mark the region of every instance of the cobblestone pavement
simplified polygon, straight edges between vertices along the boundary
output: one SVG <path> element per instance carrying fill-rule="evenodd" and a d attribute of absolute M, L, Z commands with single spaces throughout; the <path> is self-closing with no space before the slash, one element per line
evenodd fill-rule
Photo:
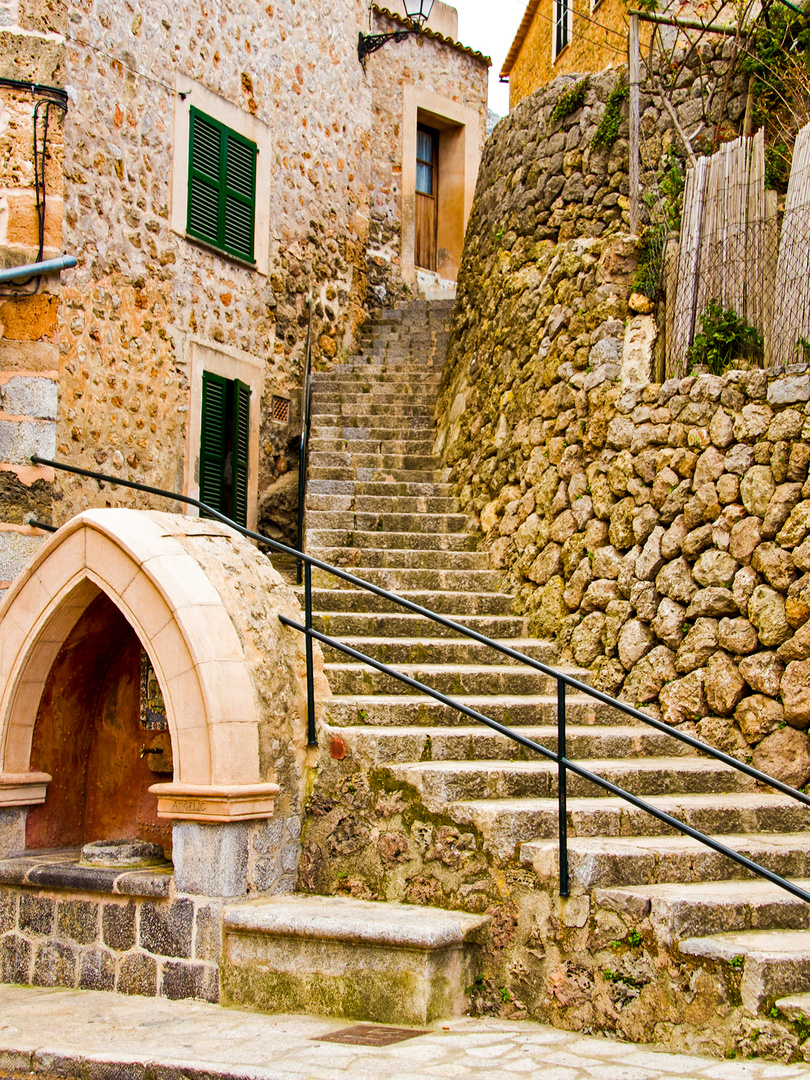
<path fill-rule="evenodd" d="M 810 1065 L 783 1065 L 762 1060 L 730 1061 L 656 1051 L 648 1047 L 567 1033 L 538 1023 L 464 1018 L 437 1023 L 425 1034 L 385 1047 L 346 1045 L 318 1040 L 351 1025 L 347 1021 L 301 1016 L 271 1016 L 194 1002 L 131 998 L 109 993 L 0 986 L 0 1074 L 22 1076 L 31 1071 L 42 1075 L 107 1080 L 180 1080 L 189 1076 L 259 1080 L 431 1080 L 438 1078 L 539 1078 L 543 1080 L 787 1080 L 810 1077 Z"/>

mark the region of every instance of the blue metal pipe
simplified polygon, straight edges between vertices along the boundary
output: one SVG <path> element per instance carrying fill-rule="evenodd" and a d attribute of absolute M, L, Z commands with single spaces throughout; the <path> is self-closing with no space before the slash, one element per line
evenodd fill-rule
<path fill-rule="evenodd" d="M 11 267 L 0 270 L 0 283 L 14 281 L 19 278 L 36 276 L 60 271 L 77 265 L 77 259 L 72 256 L 65 255 L 57 258 L 20 266 Z"/>

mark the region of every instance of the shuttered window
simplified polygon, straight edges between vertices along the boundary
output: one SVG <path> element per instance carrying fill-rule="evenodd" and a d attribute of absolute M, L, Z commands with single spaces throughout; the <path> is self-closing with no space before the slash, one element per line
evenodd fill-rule
<path fill-rule="evenodd" d="M 246 527 L 247 520 L 248 466 L 249 440 L 249 410 L 250 388 L 238 380 L 230 380 L 206 371 L 203 375 L 199 483 L 201 501 Z"/>
<path fill-rule="evenodd" d="M 192 107 L 190 111 L 190 130 L 187 233 L 249 262 L 254 262 L 254 235 L 257 145 Z"/>

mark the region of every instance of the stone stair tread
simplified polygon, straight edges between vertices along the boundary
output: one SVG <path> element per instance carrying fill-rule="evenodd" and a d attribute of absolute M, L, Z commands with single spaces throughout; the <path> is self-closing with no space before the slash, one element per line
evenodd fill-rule
<path fill-rule="evenodd" d="M 412 637 L 414 638 L 397 638 L 397 644 L 402 647 L 410 646 L 441 649 L 448 646 L 448 638 L 438 638 Z M 506 639 L 492 639 L 499 644 L 513 649 L 519 652 L 525 649 L 536 648 L 544 644 L 541 640 L 533 638 L 510 638 Z M 371 647 L 388 645 L 391 639 L 383 636 L 365 635 L 357 635 L 343 638 L 343 642 L 355 648 L 359 643 L 364 643 Z M 557 669 L 578 678 L 589 674 L 588 670 L 562 666 Z M 473 639 L 468 639 L 471 645 L 481 645 L 482 649 L 487 647 L 477 642 Z M 352 567 L 352 573 L 360 575 L 361 569 Z M 456 643 L 459 639 L 451 639 L 451 643 Z M 496 651 L 489 654 L 495 656 Z"/>
<path fill-rule="evenodd" d="M 679 951 L 688 955 L 731 961 L 737 957 L 764 959 L 788 957 L 795 960 L 810 961 L 810 930 L 765 929 L 723 932 L 699 937 L 686 938 L 679 943 Z"/>
<path fill-rule="evenodd" d="M 698 773 L 717 770 L 737 775 L 736 770 L 719 762 L 697 758 L 664 758 L 625 757 L 620 759 L 600 758 L 587 760 L 588 770 L 598 775 L 600 769 L 618 772 L 645 769 L 657 772 L 668 771 L 675 773 L 691 772 Z M 547 759 L 540 758 L 536 761 L 488 760 L 456 760 L 403 763 L 391 767 L 412 773 L 417 771 L 454 772 L 493 771 L 517 773 L 529 773 L 547 768 L 557 769 L 556 763 Z"/>
<path fill-rule="evenodd" d="M 499 694 L 490 696 L 484 695 L 454 695 L 454 701 L 476 709 L 485 708 L 487 702 L 497 702 L 502 705 L 515 705 L 521 703 L 533 704 L 539 707 L 556 703 L 556 695 L 512 695 Z M 335 695 L 330 698 L 329 702 L 355 702 L 359 705 L 366 704 L 373 705 L 392 701 L 392 694 L 379 694 L 377 695 Z M 428 698 L 423 694 L 397 696 L 395 700 L 398 706 L 412 703 L 429 703 Z M 588 697 L 569 695 L 566 703 L 583 703 L 589 701 Z"/>
<path fill-rule="evenodd" d="M 640 835 L 614 837 L 576 837 L 569 840 L 569 855 L 572 851 L 584 856 L 609 854 L 616 857 L 629 856 L 683 854 L 717 854 L 700 842 L 682 834 L 675 835 L 656 834 L 648 836 Z M 724 845 L 738 852 L 754 846 L 777 853 L 798 850 L 810 852 L 810 835 L 803 833 L 769 833 L 759 832 L 755 834 L 725 834 L 722 841 Z M 532 841 L 522 844 L 521 861 L 524 865 L 531 865 L 540 848 L 546 849 L 546 842 L 539 843 Z M 647 800 L 653 805 L 655 797 L 651 795 Z"/>
<path fill-rule="evenodd" d="M 786 796 L 770 795 L 752 791 L 730 793 L 688 793 L 680 795 L 645 795 L 645 800 L 658 809 L 674 815 L 686 804 L 691 807 L 711 809 L 717 807 L 725 810 L 732 800 L 735 806 L 778 809 L 796 806 L 795 801 Z M 495 812 L 534 812 L 552 809 L 556 815 L 558 808 L 558 799 L 527 798 L 460 800 L 453 806 L 467 808 L 472 812 L 491 814 Z M 590 813 L 602 814 L 615 810 L 644 814 L 623 799 L 613 796 L 598 798 L 576 796 L 567 798 L 568 818 Z M 643 895 L 650 890 L 664 888 L 682 890 L 685 886 L 679 882 L 666 885 L 621 885 L 602 888 L 601 893 L 623 893 Z M 652 837 L 632 836 L 632 844 L 644 839 L 652 839 L 657 847 L 659 840 L 668 838 L 663 834 L 656 834 Z M 523 844 L 528 850 L 535 841 L 528 841 Z M 527 857 L 523 862 L 527 865 L 532 860 Z M 576 839 L 607 839 L 577 837 Z M 712 885 L 724 884 L 713 881 Z"/>
<path fill-rule="evenodd" d="M 810 992 L 804 993 L 793 994 L 780 998 L 775 1001 L 775 1005 L 788 1019 L 795 1020 L 800 1020 L 810 1018 Z"/>
<path fill-rule="evenodd" d="M 482 932 L 490 921 L 489 916 L 473 915 L 465 912 L 397 903 L 368 901 L 348 897 L 295 894 L 229 905 L 225 908 L 224 919 L 226 931 L 312 939 L 335 940 L 406 948 L 437 949 L 459 946 Z"/>

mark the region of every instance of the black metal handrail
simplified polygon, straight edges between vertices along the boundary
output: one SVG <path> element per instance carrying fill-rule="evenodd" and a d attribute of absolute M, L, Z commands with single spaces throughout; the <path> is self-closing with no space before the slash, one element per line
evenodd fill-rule
<path fill-rule="evenodd" d="M 310 427 L 311 379 L 311 339 L 313 304 L 311 295 L 307 298 L 308 310 L 308 323 L 306 339 L 304 375 L 302 386 L 301 415 L 301 431 L 299 453 L 298 500 L 297 549 L 303 553 L 305 532 L 305 507 L 308 461 L 308 448 Z M 301 585 L 303 564 L 299 559 L 296 565 L 297 584 Z"/>
<path fill-rule="evenodd" d="M 317 745 L 315 721 L 312 640 L 318 640 L 414 688 L 497 731 L 519 744 L 556 763 L 558 767 L 558 827 L 560 894 L 567 897 L 569 891 L 567 836 L 567 775 L 570 771 L 653 816 L 658 820 L 723 855 L 795 896 L 810 903 L 810 893 L 727 846 L 578 764 L 567 756 L 565 724 L 566 687 L 579 691 L 656 729 L 809 807 L 810 796 L 699 740 L 660 721 L 625 703 L 589 686 L 572 676 L 551 667 L 480 633 L 345 571 L 238 524 L 199 500 L 145 484 L 61 463 L 35 455 L 30 459 L 35 463 L 192 505 L 244 535 L 303 561 L 305 568 L 305 624 L 299 624 L 279 614 L 282 623 L 304 634 L 307 641 L 308 737 L 310 745 Z M 313 567 L 320 569 L 490 648 L 553 678 L 557 687 L 557 750 L 553 751 L 430 687 L 314 629 L 312 623 L 311 571 Z"/>

